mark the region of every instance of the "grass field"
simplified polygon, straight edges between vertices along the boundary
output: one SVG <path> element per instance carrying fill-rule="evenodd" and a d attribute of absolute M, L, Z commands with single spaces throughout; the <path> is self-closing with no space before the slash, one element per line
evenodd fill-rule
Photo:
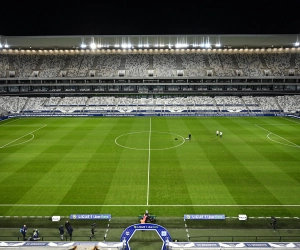
<path fill-rule="evenodd" d="M 245 118 L 233 117 L 167 117 L 124 117 L 120 118 L 25 118 L 2 121 L 0 125 L 0 216 L 47 216 L 56 215 L 67 216 L 73 213 L 107 213 L 116 216 L 136 216 L 148 209 L 150 213 L 159 216 L 181 217 L 185 214 L 224 214 L 228 216 L 236 216 L 242 212 L 252 217 L 267 216 L 291 217 L 300 215 L 300 121 L 291 118 L 269 117 L 249 117 Z M 216 136 L 216 129 L 223 132 L 223 138 Z M 190 132 L 192 136 L 191 140 L 185 140 Z"/>

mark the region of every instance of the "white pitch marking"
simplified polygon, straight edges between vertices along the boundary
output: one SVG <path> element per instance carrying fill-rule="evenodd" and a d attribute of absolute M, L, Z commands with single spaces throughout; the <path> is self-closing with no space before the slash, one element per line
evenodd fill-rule
<path fill-rule="evenodd" d="M 10 123 L 14 122 L 22 118 L 16 118 L 18 119 L 13 119 L 12 121 L 5 123 L 1 123 L 0 125 L 3 126 Z M 5 120 L 1 120 L 0 122 L 3 122 L 7 120 Z"/>
<path fill-rule="evenodd" d="M 20 143 L 7 146 L 3 147 L 0 147 L 1 148 L 5 148 L 17 146 L 17 145 L 21 145 L 30 141 L 34 139 L 34 135 L 33 134 L 29 134 L 32 136 L 30 139 Z"/>
<path fill-rule="evenodd" d="M 296 147 L 300 148 L 300 146 L 292 142 L 291 142 L 288 140 L 270 131 L 256 124 L 254 125 L 268 132 L 270 133 L 267 135 L 272 134 L 273 134 L 286 141 L 290 143 L 291 144 L 292 144 Z M 270 139 L 268 136 L 267 137 Z"/>
<path fill-rule="evenodd" d="M 25 135 L 18 138 L 17 139 L 10 142 L 0 147 L 1 148 L 3 148 L 7 146 L 8 145 L 9 145 L 14 142 L 18 140 L 23 138 L 24 137 L 37 131 L 38 130 L 39 130 L 45 127 L 46 126 L 48 125 L 45 125 L 41 127 L 26 134 Z"/>
<path fill-rule="evenodd" d="M 279 142 L 270 138 L 270 135 L 273 134 L 277 136 L 277 135 L 273 133 L 269 133 L 267 136 L 269 140 L 270 140 L 276 143 L 287 146 L 294 147 L 298 147 L 299 149 L 300 146 L 299 146 L 295 144 L 296 145 L 291 145 Z"/>
<path fill-rule="evenodd" d="M 137 134 L 142 133 L 149 133 L 149 131 L 140 131 L 138 132 L 133 132 L 125 134 L 118 136 L 115 140 L 115 144 L 119 146 L 127 149 L 136 150 L 145 150 L 143 151 L 149 150 L 149 147 L 145 148 L 140 148 L 142 149 L 129 147 L 120 144 L 118 143 L 118 139 L 125 135 Z M 167 148 L 163 148 L 157 149 L 153 148 L 150 150 L 166 150 L 175 148 L 180 146 L 184 144 L 185 143 L 185 139 L 182 136 L 175 134 L 167 132 L 151 131 L 151 133 L 155 133 L 168 134 L 174 135 L 181 138 L 182 139 L 182 143 L 172 147 Z"/>
<path fill-rule="evenodd" d="M 8 127 L 36 127 L 38 125 L 47 125 L 45 124 L 30 124 L 32 125 L 24 124 L 20 124 L 14 125 L 16 124 L 10 125 L 12 124 L 8 125 L 7 126 Z M 6 126 L 6 125 L 7 124 L 0 124 L 1 125 L 2 125 L 2 127 Z"/>
<path fill-rule="evenodd" d="M 148 176 L 147 191 L 147 207 L 149 204 L 149 198 L 150 182 L 150 164 L 151 148 L 151 119 L 150 117 L 150 122 L 149 135 L 148 150 Z"/>
<path fill-rule="evenodd" d="M 0 207 L 5 207 L 9 206 L 16 207 L 40 207 L 38 206 L 47 207 L 145 207 L 145 204 L 137 205 L 133 205 L 115 204 L 111 205 L 103 204 L 102 205 L 98 204 L 87 205 L 73 204 L 26 204 L 0 204 Z M 179 204 L 169 205 L 153 205 L 149 204 L 148 206 L 153 207 L 300 207 L 300 203 L 299 205 L 194 205 Z"/>
<path fill-rule="evenodd" d="M 257 125 L 265 126 L 263 125 L 274 126 L 291 126 L 300 125 L 300 122 L 298 125 L 298 123 L 294 125 L 295 124 L 286 124 L 280 123 L 282 124 L 254 124 Z"/>
<path fill-rule="evenodd" d="M 291 119 L 286 119 L 288 118 L 281 117 L 281 118 L 289 121 L 297 124 L 300 125 L 300 123 L 295 121 Z"/>

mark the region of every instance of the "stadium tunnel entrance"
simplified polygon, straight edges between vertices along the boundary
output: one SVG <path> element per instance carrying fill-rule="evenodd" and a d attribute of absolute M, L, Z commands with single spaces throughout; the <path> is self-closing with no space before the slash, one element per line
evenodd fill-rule
<path fill-rule="evenodd" d="M 160 249 L 165 250 L 167 250 L 168 243 L 171 241 L 172 241 L 172 239 L 168 231 L 163 227 L 159 225 L 155 224 L 145 223 L 141 223 L 143 224 L 135 224 L 128 227 L 124 230 L 120 239 L 122 243 L 123 241 L 124 246 L 124 250 L 130 250 L 129 242 L 132 237 L 135 233 L 137 231 L 156 231 L 156 232 L 159 236 L 163 242 L 162 248 Z"/>

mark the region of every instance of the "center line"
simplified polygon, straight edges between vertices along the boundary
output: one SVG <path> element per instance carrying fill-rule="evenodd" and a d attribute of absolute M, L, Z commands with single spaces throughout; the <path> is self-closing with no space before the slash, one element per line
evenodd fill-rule
<path fill-rule="evenodd" d="M 148 150 L 149 148 L 148 153 L 148 177 L 147 192 L 147 207 L 149 203 L 149 196 L 150 180 L 150 160 L 151 144 L 151 117 L 150 119 L 150 124 L 149 133 Z"/>

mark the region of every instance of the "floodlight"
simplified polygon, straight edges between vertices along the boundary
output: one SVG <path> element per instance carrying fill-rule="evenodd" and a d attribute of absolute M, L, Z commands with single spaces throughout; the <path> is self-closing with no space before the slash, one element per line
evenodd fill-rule
<path fill-rule="evenodd" d="M 300 44 L 300 43 L 298 41 L 294 44 L 297 48 Z"/>
<path fill-rule="evenodd" d="M 80 47 L 82 48 L 86 48 L 88 46 L 86 44 L 82 43 Z"/>
<path fill-rule="evenodd" d="M 184 48 L 188 47 L 188 44 L 184 44 L 179 43 L 175 44 L 175 47 L 178 48 Z"/>
<path fill-rule="evenodd" d="M 96 44 L 95 43 L 91 43 L 90 46 L 90 47 L 92 50 L 96 49 Z"/>
<path fill-rule="evenodd" d="M 3 46 L 0 42 L 0 48 L 3 48 Z"/>

